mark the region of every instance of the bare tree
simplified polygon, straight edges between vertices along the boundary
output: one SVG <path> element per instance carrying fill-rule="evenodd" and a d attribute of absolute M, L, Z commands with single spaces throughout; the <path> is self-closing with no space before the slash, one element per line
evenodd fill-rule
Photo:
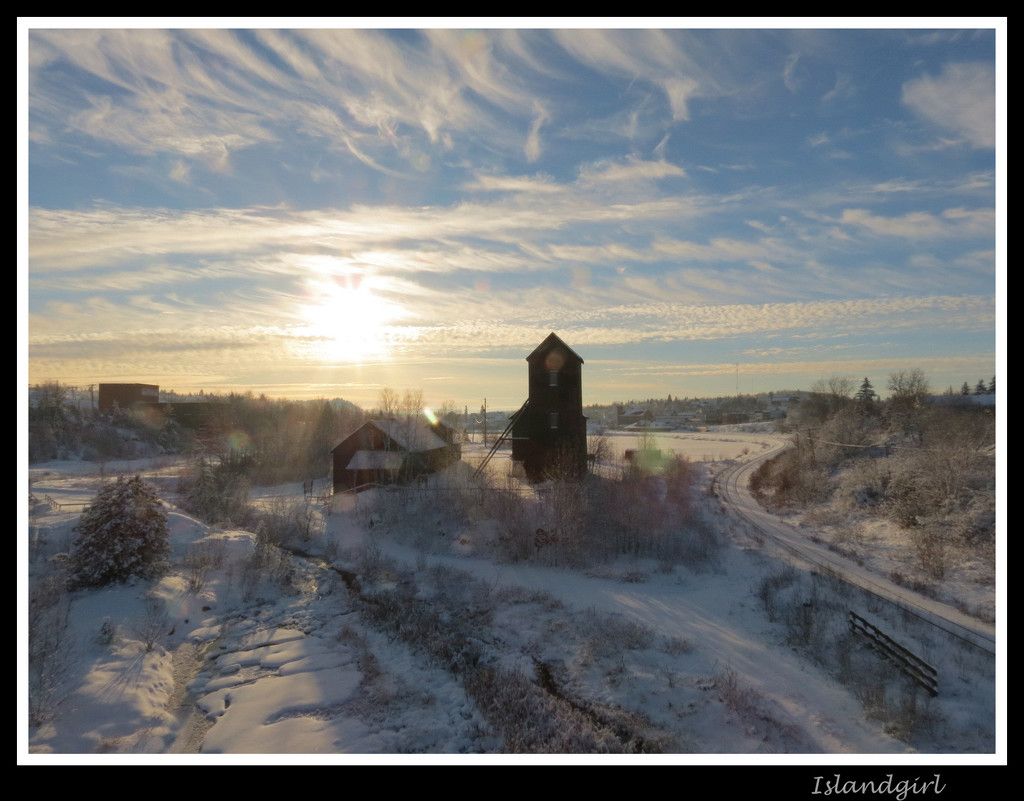
<path fill-rule="evenodd" d="M 422 412 L 424 408 L 424 397 L 421 389 L 404 389 L 400 407 L 400 411 L 402 415 L 408 418 L 414 418 L 419 416 Z"/>
<path fill-rule="evenodd" d="M 831 376 L 827 382 L 828 389 L 831 395 L 838 399 L 848 399 L 853 395 L 857 385 L 853 378 L 846 376 Z"/>
<path fill-rule="evenodd" d="M 917 367 L 909 371 L 903 370 L 890 374 L 888 381 L 888 387 L 890 394 L 890 401 L 910 402 L 918 406 L 930 390 L 926 377 L 923 371 Z"/>
<path fill-rule="evenodd" d="M 807 411 L 811 416 L 823 421 L 849 404 L 857 386 L 855 380 L 849 377 L 834 375 L 826 379 L 818 379 L 811 387 L 812 395 L 807 405 Z"/>
<path fill-rule="evenodd" d="M 385 387 L 380 390 L 379 397 L 379 414 L 381 418 L 386 419 L 398 416 L 400 401 L 397 393 L 392 387 Z"/>
<path fill-rule="evenodd" d="M 434 411 L 437 419 L 450 426 L 456 426 L 459 420 L 460 414 L 454 401 L 452 400 L 444 400 Z"/>
<path fill-rule="evenodd" d="M 588 443 L 587 447 L 588 455 L 588 460 L 596 464 L 608 461 L 612 455 L 612 451 L 611 444 L 607 436 L 602 434 L 588 436 Z"/>
<path fill-rule="evenodd" d="M 929 395 L 930 389 L 924 372 L 919 367 L 908 371 L 904 370 L 890 374 L 888 381 L 889 397 L 887 403 L 887 414 L 890 420 L 905 433 L 915 435 L 919 441 L 921 436 L 920 420 L 925 398 Z"/>

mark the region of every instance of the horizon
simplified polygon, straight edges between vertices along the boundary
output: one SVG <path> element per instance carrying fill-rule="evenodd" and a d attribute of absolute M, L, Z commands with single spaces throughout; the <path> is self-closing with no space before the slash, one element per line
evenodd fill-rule
<path fill-rule="evenodd" d="M 880 395 L 893 371 L 923 369 L 935 394 L 999 375 L 1005 364 L 1005 17 L 979 20 L 920 20 L 921 28 L 815 28 L 769 29 L 225 29 L 92 28 L 19 19 L 19 313 L 26 383 L 151 383 L 181 392 L 248 392 L 296 400 L 337 397 L 371 409 L 383 387 L 421 390 L 427 404 L 516 409 L 526 397 L 526 356 L 553 330 L 584 359 L 584 404 L 601 405 L 662 396 L 721 397 L 809 387 L 834 375 L 869 380 Z"/>
<path fill-rule="evenodd" d="M 256 392 L 249 388 L 239 388 L 225 387 L 215 392 L 200 388 L 192 390 L 183 390 L 157 385 L 161 395 L 172 394 L 180 398 L 194 398 L 201 395 L 206 398 L 222 399 L 235 395 L 257 398 L 264 397 L 272 401 L 305 403 L 310 402 L 330 403 L 340 401 L 353 404 L 363 412 L 371 414 L 380 407 L 380 398 L 375 399 L 373 403 L 359 404 L 349 398 L 340 396 L 312 395 L 302 397 L 287 395 L 274 395 Z M 681 401 L 691 403 L 738 398 L 783 397 L 799 393 L 814 394 L 816 389 L 777 387 L 773 390 L 745 393 L 725 393 L 718 395 L 700 395 L 682 396 L 672 393 L 643 397 L 622 398 L 607 402 L 584 402 L 583 408 L 604 407 L 629 407 L 654 402 L 666 402 L 671 395 L 673 403 Z M 98 383 L 144 384 L 149 382 L 93 382 L 86 385 L 60 384 L 66 389 L 72 390 L 76 397 L 72 399 L 80 404 L 86 393 L 96 393 L 92 403 L 98 404 Z M 969 395 L 974 395 L 976 383 L 962 382 L 960 386 L 950 385 L 942 390 L 930 385 L 929 397 L 960 396 L 963 383 L 967 383 L 970 390 Z M 482 398 L 487 402 L 487 412 L 497 414 L 514 412 L 521 406 L 521 402 L 513 406 L 496 406 L 486 398 Z M 429 402 L 425 400 L 422 412 L 428 417 L 447 401 Z M 883 403 L 888 400 L 888 392 L 871 382 L 877 401 Z M 469 401 L 453 405 L 455 411 L 461 415 L 460 408 L 469 408 Z M 28 385 L 30 391 L 51 382 L 40 382 Z M 479 414 L 478 408 L 475 404 L 471 413 Z M 859 380 L 854 389 L 860 389 Z"/>

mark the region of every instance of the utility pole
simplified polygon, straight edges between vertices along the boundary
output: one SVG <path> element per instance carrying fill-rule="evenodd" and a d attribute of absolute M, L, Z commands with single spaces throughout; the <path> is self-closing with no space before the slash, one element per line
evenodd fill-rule
<path fill-rule="evenodd" d="M 816 463 L 815 461 L 814 440 L 811 433 L 817 431 L 817 428 L 813 428 L 807 427 L 807 440 L 809 444 L 811 453 L 811 461 L 812 465 Z"/>
<path fill-rule="evenodd" d="M 488 443 L 487 440 L 487 402 L 485 397 L 481 411 L 483 416 L 483 443 L 486 447 Z"/>

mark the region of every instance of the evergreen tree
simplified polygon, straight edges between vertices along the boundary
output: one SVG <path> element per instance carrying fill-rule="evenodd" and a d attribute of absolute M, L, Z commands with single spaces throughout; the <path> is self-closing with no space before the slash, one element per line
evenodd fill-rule
<path fill-rule="evenodd" d="M 869 403 L 874 401 L 876 394 L 871 383 L 866 376 L 855 395 L 855 399 L 859 402 L 864 403 Z"/>
<path fill-rule="evenodd" d="M 977 395 L 982 395 L 989 394 L 984 380 L 980 379 L 975 387 L 974 394 Z"/>
<path fill-rule="evenodd" d="M 135 576 L 150 577 L 157 574 L 164 564 L 169 553 L 167 517 L 155 489 L 137 476 L 133 478 L 119 477 L 116 481 L 104 484 L 75 527 L 76 537 L 72 552 L 72 584 L 82 587 L 100 586 Z"/>
<path fill-rule="evenodd" d="M 182 479 L 179 489 L 182 505 L 190 512 L 208 522 L 243 522 L 249 514 L 248 499 L 249 482 L 241 471 L 234 466 L 226 463 L 211 465 L 207 460 L 200 458 L 193 466 L 191 475 Z"/>
<path fill-rule="evenodd" d="M 854 397 L 858 410 L 862 413 L 873 413 L 876 409 L 875 403 L 877 396 L 869 379 L 865 377 Z"/>
<path fill-rule="evenodd" d="M 966 381 L 962 384 L 961 391 L 961 395 L 969 395 L 971 390 L 969 385 Z"/>
<path fill-rule="evenodd" d="M 992 395 L 996 394 L 996 377 L 993 375 L 989 383 L 988 388 L 988 394 L 992 394 Z"/>

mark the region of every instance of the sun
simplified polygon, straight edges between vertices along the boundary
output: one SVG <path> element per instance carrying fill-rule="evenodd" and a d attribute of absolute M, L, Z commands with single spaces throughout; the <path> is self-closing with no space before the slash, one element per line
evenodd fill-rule
<path fill-rule="evenodd" d="M 341 361 L 360 362 L 387 358 L 391 349 L 390 324 L 404 315 L 404 311 L 397 305 L 384 298 L 376 281 L 365 273 L 350 271 L 318 276 L 308 281 L 307 296 L 310 300 L 301 311 L 306 322 L 305 332 L 313 341 L 318 358 L 325 361 Z"/>

